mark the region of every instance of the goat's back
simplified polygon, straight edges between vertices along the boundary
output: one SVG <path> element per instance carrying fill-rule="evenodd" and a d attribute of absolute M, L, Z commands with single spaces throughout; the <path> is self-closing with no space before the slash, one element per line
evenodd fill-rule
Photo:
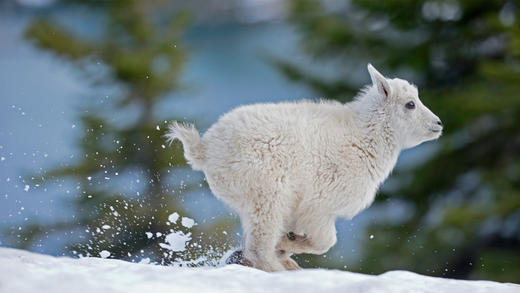
<path fill-rule="evenodd" d="M 286 177 L 291 170 L 295 171 L 313 163 L 309 154 L 323 151 L 335 140 L 341 140 L 353 125 L 352 118 L 347 107 L 337 102 L 319 102 L 301 101 L 301 102 L 270 104 L 258 104 L 239 107 L 222 116 L 204 135 L 202 139 L 206 155 L 205 173 L 218 172 L 222 174 L 233 173 L 234 176 L 260 176 L 264 173 L 266 178 L 272 178 L 277 181 L 280 177 Z"/>

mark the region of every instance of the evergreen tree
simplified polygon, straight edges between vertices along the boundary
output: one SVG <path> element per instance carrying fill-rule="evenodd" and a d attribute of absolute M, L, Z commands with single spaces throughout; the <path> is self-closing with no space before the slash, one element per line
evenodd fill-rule
<path fill-rule="evenodd" d="M 389 77 L 398 76 L 418 83 L 421 100 L 443 120 L 446 131 L 440 140 L 431 144 L 439 147 L 422 163 L 417 163 L 414 168 L 397 170 L 391 177 L 400 180 L 397 188 L 385 189 L 377 196 L 377 205 L 392 205 L 399 200 L 410 210 L 398 221 L 374 222 L 369 228 L 362 244 L 363 254 L 361 261 L 347 265 L 349 269 L 370 273 L 381 273 L 388 270 L 405 269 L 425 274 L 459 278 L 478 278 L 517 282 L 520 278 L 518 267 L 520 260 L 520 128 L 520 48 L 519 3 L 515 1 L 461 0 L 453 1 L 392 1 L 360 0 L 344 1 L 342 5 L 330 5 L 331 1 L 303 0 L 291 0 L 289 4 L 292 23 L 300 30 L 304 51 L 317 62 L 333 65 L 337 73 L 331 78 L 324 78 L 313 69 L 300 67 L 288 60 L 277 60 L 277 66 L 292 80 L 307 84 L 321 96 L 347 102 L 363 83 L 352 72 L 365 72 L 366 63 L 371 62 Z M 306 261 L 316 265 L 341 268 L 346 264 L 320 257 L 307 257 Z"/>
<path fill-rule="evenodd" d="M 81 2 L 75 4 L 101 15 L 106 22 L 101 35 L 88 38 L 47 17 L 30 23 L 25 36 L 37 46 L 73 63 L 88 76 L 87 81 L 97 85 L 106 85 L 118 88 L 116 97 L 108 97 L 101 103 L 90 103 L 81 116 L 81 122 L 84 132 L 77 144 L 81 154 L 76 164 L 47 171 L 32 177 L 41 184 L 49 184 L 53 182 L 73 182 L 77 193 L 71 197 L 75 208 L 75 220 L 46 225 L 34 223 L 26 227 L 20 246 L 26 247 L 56 232 L 78 235 L 78 242 L 70 245 L 68 249 L 83 255 L 98 255 L 101 250 L 108 250 L 114 258 L 138 259 L 144 256 L 149 257 L 154 261 L 169 262 L 178 256 L 191 259 L 203 253 L 200 243 L 211 241 L 214 253 L 227 246 L 222 233 L 210 233 L 229 223 L 229 219 L 216 221 L 205 230 L 196 226 L 190 232 L 178 222 L 168 222 L 168 215 L 176 212 L 183 216 L 190 214 L 182 208 L 179 194 L 193 188 L 204 187 L 202 179 L 179 187 L 170 184 L 170 171 L 185 165 L 181 146 L 167 147 L 163 136 L 167 127 L 166 123 L 175 117 L 159 121 L 155 114 L 160 103 L 180 88 L 179 79 L 187 56 L 180 40 L 188 19 L 186 13 L 174 13 L 168 2 L 158 1 L 149 2 L 143 1 L 116 0 L 95 2 L 96 7 Z M 193 248 L 179 255 L 160 248 L 159 244 L 165 238 L 157 235 L 168 233 L 171 229 L 180 230 L 198 237 L 192 241 Z M 91 65 L 99 60 L 107 68 L 108 73 L 102 76 L 92 75 Z M 134 113 L 137 108 L 137 115 L 127 120 L 113 118 Z"/>

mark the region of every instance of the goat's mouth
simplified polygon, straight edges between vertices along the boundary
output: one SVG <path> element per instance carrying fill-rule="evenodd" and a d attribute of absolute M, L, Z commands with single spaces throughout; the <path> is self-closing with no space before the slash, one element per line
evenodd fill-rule
<path fill-rule="evenodd" d="M 435 126 L 429 128 L 428 130 L 433 133 L 438 133 L 442 132 L 443 128 L 444 127 L 440 126 L 435 125 Z"/>
<path fill-rule="evenodd" d="M 441 127 L 439 128 L 429 128 L 430 134 L 432 137 L 437 138 L 441 136 L 442 134 L 442 132 L 443 128 Z"/>

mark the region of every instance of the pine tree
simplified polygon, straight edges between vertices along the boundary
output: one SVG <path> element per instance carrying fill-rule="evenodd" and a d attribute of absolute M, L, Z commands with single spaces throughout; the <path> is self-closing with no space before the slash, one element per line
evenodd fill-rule
<path fill-rule="evenodd" d="M 398 187 L 381 191 L 376 205 L 391 205 L 398 202 L 407 207 L 407 215 L 398 221 L 376 222 L 372 223 L 362 244 L 363 254 L 360 262 L 348 264 L 347 268 L 369 273 L 380 273 L 393 269 L 405 269 L 425 274 L 459 278 L 480 278 L 507 281 L 514 281 L 520 278 L 519 262 L 520 234 L 520 93 L 520 46 L 519 5 L 517 1 L 460 0 L 456 1 L 396 1 L 355 0 L 331 7 L 330 2 L 311 0 L 292 0 L 289 5 L 292 22 L 302 35 L 302 48 L 317 63 L 332 64 L 338 73 L 331 78 L 324 78 L 313 69 L 303 68 L 287 60 L 278 60 L 277 65 L 289 79 L 307 84 L 319 95 L 347 102 L 362 84 L 353 72 L 363 72 L 367 62 L 371 62 L 389 76 L 398 76 L 418 83 L 421 99 L 444 121 L 445 133 L 440 140 L 433 143 L 438 147 L 424 163 L 418 163 L 414 168 L 397 170 L 391 177 L 400 179 Z M 330 266 L 340 268 L 346 264 L 321 257 L 310 257 L 305 260 L 313 265 Z"/>
<path fill-rule="evenodd" d="M 167 2 L 156 2 L 116 0 L 97 2 L 95 8 L 82 2 L 78 4 L 103 16 L 106 24 L 99 37 L 86 37 L 49 17 L 32 22 L 26 32 L 26 36 L 36 46 L 72 63 L 85 73 L 88 82 L 95 86 L 107 86 L 118 89 L 114 97 L 108 97 L 101 103 L 90 103 L 80 117 L 84 132 L 77 145 L 82 157 L 74 165 L 61 167 L 33 176 L 34 180 L 42 185 L 68 181 L 74 183 L 76 194 L 70 197 L 76 211 L 75 220 L 46 225 L 34 223 L 25 227 L 20 246 L 28 247 L 44 237 L 55 237 L 56 232 L 65 233 L 70 236 L 78 235 L 78 242 L 71 244 L 68 249 L 82 255 L 98 255 L 101 250 L 108 250 L 114 258 L 138 259 L 145 256 L 159 262 L 171 262 L 175 257 L 193 258 L 205 252 L 195 248 L 180 254 L 173 254 L 159 247 L 158 242 L 164 242 L 164 237 L 156 236 L 158 232 L 164 234 L 173 229 L 190 233 L 179 223 L 168 223 L 168 215 L 176 212 L 183 216 L 191 214 L 182 209 L 179 195 L 204 183 L 202 179 L 179 187 L 169 183 L 171 171 L 185 165 L 181 146 L 168 147 L 163 136 L 169 119 L 159 121 L 155 114 L 161 103 L 175 92 L 181 90 L 180 76 L 187 57 L 181 38 L 188 20 L 188 14 L 179 12 L 175 13 Z M 193 242 L 194 247 L 211 240 L 211 246 L 216 253 L 227 244 L 221 233 L 208 233 L 229 224 L 229 219 L 215 221 L 207 230 L 194 228 L 192 237 L 199 236 Z M 107 67 L 106 75 L 92 74 L 91 66 L 97 63 Z M 129 121 L 122 123 L 122 119 L 112 118 L 133 114 Z"/>

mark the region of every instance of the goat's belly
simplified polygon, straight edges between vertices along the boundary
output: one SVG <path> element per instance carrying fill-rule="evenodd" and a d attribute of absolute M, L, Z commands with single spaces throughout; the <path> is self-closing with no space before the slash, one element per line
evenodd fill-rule
<path fill-rule="evenodd" d="M 375 190 L 368 190 L 355 194 L 350 194 L 342 198 L 338 203 L 338 208 L 336 214 L 340 217 L 344 218 L 351 219 L 355 216 L 360 212 L 370 206 L 374 200 L 376 194 Z"/>
<path fill-rule="evenodd" d="M 338 217 L 351 218 L 370 205 L 374 200 L 377 188 L 377 184 L 370 179 L 368 175 L 361 172 L 355 174 L 346 166 L 339 166 L 336 172 L 331 172 L 324 174 L 312 170 L 307 176 L 307 180 L 300 181 L 299 187 L 305 195 L 302 199 L 303 204 L 301 208 L 305 209 L 307 213 L 314 210 L 321 210 L 323 214 L 332 214 Z"/>

